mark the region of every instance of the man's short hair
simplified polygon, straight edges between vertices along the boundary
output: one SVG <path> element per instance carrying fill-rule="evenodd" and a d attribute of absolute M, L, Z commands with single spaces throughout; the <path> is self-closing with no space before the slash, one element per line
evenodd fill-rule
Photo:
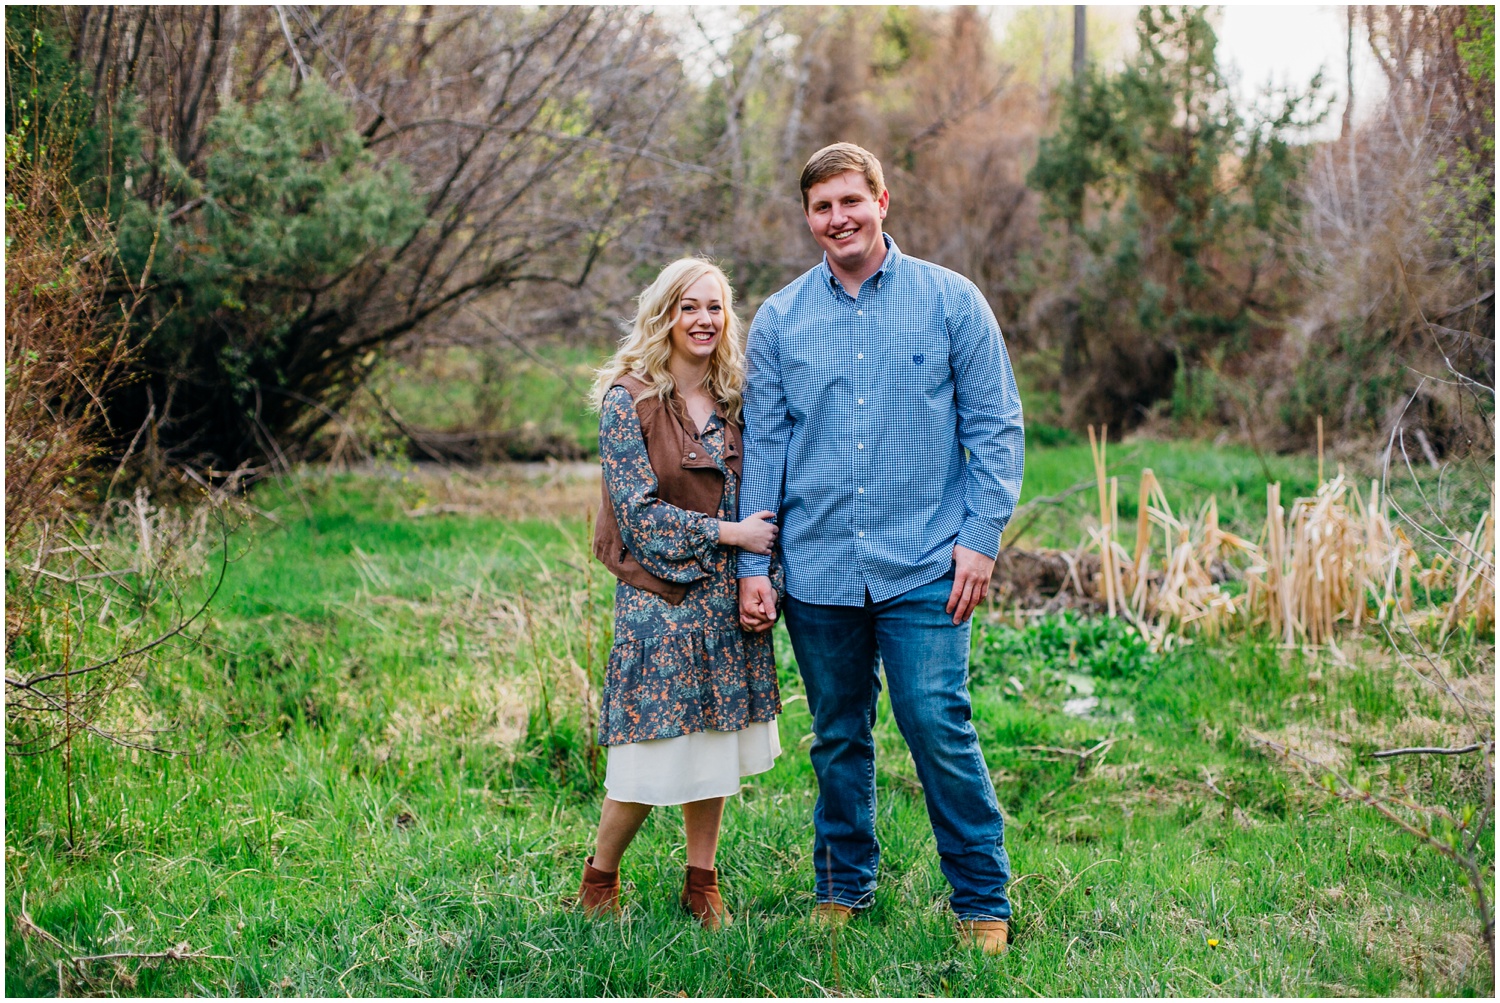
<path fill-rule="evenodd" d="M 873 154 L 857 145 L 845 142 L 828 145 L 811 155 L 801 173 L 800 182 L 802 202 L 805 212 L 808 205 L 808 194 L 812 186 L 851 170 L 862 173 L 874 197 L 878 199 L 885 189 L 881 164 Z"/>

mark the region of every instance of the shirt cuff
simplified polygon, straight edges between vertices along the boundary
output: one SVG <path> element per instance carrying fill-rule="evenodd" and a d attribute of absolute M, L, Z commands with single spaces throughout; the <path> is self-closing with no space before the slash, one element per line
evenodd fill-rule
<path fill-rule="evenodd" d="M 966 520 L 958 535 L 957 544 L 995 559 L 999 551 L 999 543 L 1002 531 L 1000 526 L 993 520 L 972 517 Z"/>
<path fill-rule="evenodd" d="M 742 551 L 739 555 L 737 577 L 744 578 L 761 576 L 770 577 L 770 556 Z"/>

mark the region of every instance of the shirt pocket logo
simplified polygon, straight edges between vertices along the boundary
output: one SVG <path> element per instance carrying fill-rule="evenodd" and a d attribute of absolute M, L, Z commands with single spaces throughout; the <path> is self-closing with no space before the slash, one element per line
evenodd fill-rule
<path fill-rule="evenodd" d="M 925 362 L 925 354 L 918 353 L 912 356 L 912 360 L 914 364 L 920 365 Z"/>

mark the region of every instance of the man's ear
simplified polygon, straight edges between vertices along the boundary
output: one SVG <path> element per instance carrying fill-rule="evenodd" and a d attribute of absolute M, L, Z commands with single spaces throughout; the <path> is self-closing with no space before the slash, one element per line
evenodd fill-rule
<path fill-rule="evenodd" d="M 880 219 L 884 220 L 888 211 L 890 195 L 888 187 L 881 194 L 877 200 L 879 211 Z"/>

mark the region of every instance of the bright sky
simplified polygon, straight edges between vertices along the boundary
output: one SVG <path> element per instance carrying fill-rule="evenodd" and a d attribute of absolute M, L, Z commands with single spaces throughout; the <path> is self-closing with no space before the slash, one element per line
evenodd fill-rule
<path fill-rule="evenodd" d="M 1321 67 L 1324 72 L 1324 94 L 1331 102 L 1328 116 L 1309 138 L 1320 139 L 1337 136 L 1343 111 L 1346 80 L 1347 7 L 1340 5 L 1265 6 L 1254 4 L 1224 4 L 1216 9 L 1221 64 L 1229 71 L 1241 104 L 1250 104 L 1267 85 L 1305 88 Z M 734 8 L 714 5 L 692 6 L 669 3 L 653 5 L 679 24 L 690 73 L 710 77 L 716 71 L 712 40 L 722 42 L 735 28 Z M 1361 33 L 1357 33 L 1354 46 L 1355 66 L 1356 117 L 1364 117 L 1375 108 L 1384 91 L 1384 81 Z M 1135 5 L 1090 5 L 1091 23 L 1114 22 L 1116 36 L 1133 47 Z M 997 34 L 1003 36 L 1007 24 L 1021 8 L 1017 5 L 987 7 Z M 1071 45 L 1071 35 L 1057 40 L 1061 49 Z"/>
<path fill-rule="evenodd" d="M 1232 4 L 1221 7 L 1218 32 L 1222 65 L 1237 70 L 1237 93 L 1243 102 L 1268 85 L 1306 87 L 1321 66 L 1324 73 L 1324 93 L 1335 98 L 1327 120 L 1313 133 L 1317 139 L 1337 136 L 1343 111 L 1346 86 L 1347 7 L 1339 5 L 1269 6 Z M 1363 118 L 1374 109 L 1384 92 L 1384 81 L 1362 31 L 1357 28 L 1354 44 L 1356 118 Z"/>
<path fill-rule="evenodd" d="M 1328 117 L 1308 138 L 1328 138 L 1338 135 L 1346 90 L 1347 7 L 1340 5 L 1267 6 L 1256 4 L 1223 4 L 1214 8 L 1220 62 L 1233 82 L 1236 95 L 1242 105 L 1251 103 L 1268 86 L 1305 88 L 1321 67 L 1324 73 L 1323 94 L 1332 101 Z M 1369 114 L 1384 91 L 1384 81 L 1361 33 L 1357 31 L 1354 45 L 1356 118 Z M 1089 5 L 1090 25 L 1109 31 L 1133 50 L 1136 6 L 1114 5 Z M 1021 6 L 999 6 L 991 8 L 992 21 L 1000 37 Z M 1061 47 L 1071 48 L 1071 33 L 1058 40 Z"/>

